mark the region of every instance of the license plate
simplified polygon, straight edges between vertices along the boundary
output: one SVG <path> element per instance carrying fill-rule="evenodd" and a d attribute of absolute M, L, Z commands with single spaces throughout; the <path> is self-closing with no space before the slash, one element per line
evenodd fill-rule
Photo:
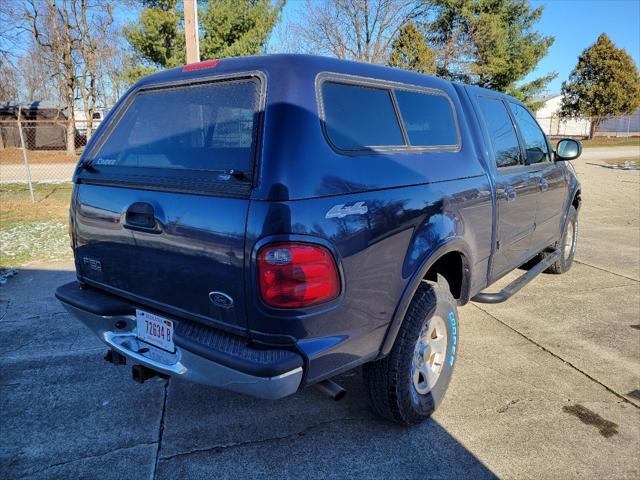
<path fill-rule="evenodd" d="M 174 327 L 172 321 L 154 314 L 140 310 L 136 310 L 137 330 L 137 336 L 140 340 L 153 345 L 170 352 L 174 352 L 175 350 L 173 339 Z"/>

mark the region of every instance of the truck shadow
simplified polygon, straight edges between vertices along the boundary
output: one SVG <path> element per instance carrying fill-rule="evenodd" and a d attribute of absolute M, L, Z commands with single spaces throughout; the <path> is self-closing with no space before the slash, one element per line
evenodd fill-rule
<path fill-rule="evenodd" d="M 369 408 L 359 368 L 335 379 L 349 391 L 343 400 L 335 402 L 312 387 L 280 401 L 264 401 L 210 387 L 173 380 L 153 379 L 139 386 L 131 380 L 130 364 L 120 368 L 103 362 L 104 347 L 91 333 L 64 311 L 53 295 L 56 286 L 74 279 L 70 262 L 47 269 L 23 269 L 0 288 L 0 335 L 3 339 L 0 350 L 0 407 L 5 414 L 0 422 L 3 433 L 0 469 L 10 477 L 29 476 L 35 478 L 67 477 L 138 478 L 155 470 L 156 478 L 294 477 L 299 478 L 497 478 L 493 473 L 440 423 L 433 419 L 414 427 L 401 427 L 377 418 Z M 112 464 L 109 455 L 120 459 Z"/>
<path fill-rule="evenodd" d="M 399 426 L 379 418 L 370 410 L 359 368 L 334 379 L 349 391 L 343 400 L 335 402 L 311 386 L 288 398 L 273 402 L 262 401 L 208 387 L 171 380 L 167 390 L 164 431 L 159 471 L 168 473 L 174 469 L 187 470 L 193 476 L 207 474 L 212 476 L 231 470 L 241 475 L 248 475 L 265 469 L 275 476 L 359 478 L 497 478 L 484 464 L 437 421 L 432 419 L 413 427 Z"/>

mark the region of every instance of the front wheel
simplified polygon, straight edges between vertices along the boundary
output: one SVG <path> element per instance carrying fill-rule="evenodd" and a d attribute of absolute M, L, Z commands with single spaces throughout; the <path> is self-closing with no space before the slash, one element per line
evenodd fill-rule
<path fill-rule="evenodd" d="M 559 274 L 567 272 L 571 268 L 575 255 L 578 233 L 578 213 L 575 207 L 571 206 L 569 210 L 563 235 L 561 239 L 553 245 L 554 248 L 560 250 L 561 254 L 560 258 L 545 271 L 547 273 Z"/>
<path fill-rule="evenodd" d="M 408 309 L 394 345 L 388 356 L 380 360 L 364 365 L 363 370 L 364 380 L 372 406 L 377 413 L 386 418 L 397 423 L 409 425 L 418 423 L 428 418 L 441 403 L 451 378 L 456 357 L 458 338 L 458 318 L 456 304 L 444 280 L 441 276 L 438 283 L 422 283 L 416 292 Z"/>

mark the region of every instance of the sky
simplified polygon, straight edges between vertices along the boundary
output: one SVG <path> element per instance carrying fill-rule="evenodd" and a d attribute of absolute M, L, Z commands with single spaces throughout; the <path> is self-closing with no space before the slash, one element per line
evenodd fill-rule
<path fill-rule="evenodd" d="M 579 54 L 586 48 L 595 42 L 600 33 L 607 33 L 618 47 L 626 49 L 635 61 L 636 65 L 640 65 L 640 0 L 530 0 L 531 7 L 544 6 L 543 16 L 536 26 L 536 30 L 546 36 L 554 36 L 555 40 L 547 55 L 538 65 L 536 69 L 524 80 L 531 80 L 554 71 L 558 73 L 558 77 L 549 84 L 548 93 L 559 93 L 563 81 L 567 79 L 571 71 L 575 67 Z M 288 0 L 283 13 L 283 22 L 296 21 L 304 4 L 304 0 Z"/>
<path fill-rule="evenodd" d="M 556 70 L 559 75 L 547 88 L 550 93 L 559 93 L 562 81 L 566 80 L 577 62 L 577 58 L 584 49 L 595 42 L 600 33 L 606 33 L 619 48 L 624 48 L 632 57 L 636 65 L 640 65 L 640 0 L 534 0 L 530 2 L 533 7 L 543 6 L 544 10 L 542 18 L 536 27 L 541 34 L 555 36 L 555 41 L 545 58 L 541 60 L 536 69 L 528 78 L 532 79 Z"/>
<path fill-rule="evenodd" d="M 531 80 L 555 71 L 559 76 L 548 85 L 547 93 L 559 93 L 562 82 L 566 80 L 574 67 L 581 52 L 595 42 L 600 33 L 607 33 L 618 47 L 626 49 L 638 66 L 640 66 L 640 0 L 530 0 L 530 6 L 535 7 L 544 6 L 543 16 L 534 29 L 546 36 L 554 36 L 555 40 L 546 57 L 541 60 L 537 67 L 525 80 Z M 282 15 L 282 22 L 295 22 L 304 8 L 305 0 L 288 0 Z M 123 22 L 135 20 L 136 11 L 125 10 L 116 13 Z M 274 34 L 271 39 L 268 50 L 277 51 L 278 36 Z"/>

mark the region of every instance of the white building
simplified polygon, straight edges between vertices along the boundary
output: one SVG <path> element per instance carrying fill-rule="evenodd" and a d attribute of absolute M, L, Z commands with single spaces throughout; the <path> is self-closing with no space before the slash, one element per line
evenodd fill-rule
<path fill-rule="evenodd" d="M 583 118 L 571 118 L 561 119 L 559 115 L 562 101 L 562 96 L 558 94 L 542 98 L 544 104 L 540 109 L 535 112 L 536 119 L 546 134 L 550 136 L 568 136 L 585 137 L 589 135 L 590 127 L 591 123 L 589 119 Z"/>

